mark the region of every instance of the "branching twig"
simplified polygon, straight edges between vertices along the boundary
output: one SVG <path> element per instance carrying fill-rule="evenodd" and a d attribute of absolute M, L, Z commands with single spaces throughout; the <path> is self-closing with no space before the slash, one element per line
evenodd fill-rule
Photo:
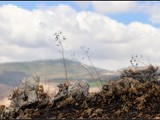
<path fill-rule="evenodd" d="M 93 68 L 98 78 L 101 83 L 101 87 L 102 85 L 102 81 L 98 73 L 96 68 L 92 62 L 90 57 L 88 53 L 89 52 L 89 48 L 88 48 L 85 50 L 86 47 L 85 46 L 81 46 L 81 49 L 84 50 L 85 53 L 87 57 Z"/>
<path fill-rule="evenodd" d="M 65 72 L 66 82 L 69 83 L 67 75 L 67 70 L 65 60 L 64 52 L 64 48 L 62 42 L 67 39 L 63 36 L 62 39 L 60 35 L 62 34 L 61 30 L 60 32 L 57 33 L 57 32 L 53 35 L 55 35 L 55 41 L 57 41 L 56 47 L 57 46 L 59 46 L 61 49 L 59 52 L 62 54 L 63 62 Z"/>
<path fill-rule="evenodd" d="M 82 65 L 84 64 L 80 65 L 87 71 L 93 80 L 95 80 L 95 82 L 97 86 L 99 89 L 100 90 L 101 90 L 94 77 L 86 67 L 84 65 L 86 64 Z"/>
<path fill-rule="evenodd" d="M 96 81 L 96 79 L 95 79 L 93 74 L 86 68 L 87 65 L 81 62 L 80 66 L 87 71 L 90 76 L 95 82 L 95 83 L 99 89 L 100 90 L 101 90 L 99 86 Z M 70 55 L 73 57 L 74 61 L 78 62 L 78 61 L 75 57 L 76 54 L 74 52 L 73 55 Z M 79 55 L 78 55 L 79 57 L 81 56 Z M 84 60 L 84 57 L 83 58 Z"/>

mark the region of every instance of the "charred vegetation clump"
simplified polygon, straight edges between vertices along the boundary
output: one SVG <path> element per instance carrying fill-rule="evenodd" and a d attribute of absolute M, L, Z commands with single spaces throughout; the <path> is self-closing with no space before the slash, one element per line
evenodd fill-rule
<path fill-rule="evenodd" d="M 153 64 L 147 65 L 146 66 L 143 62 L 139 62 L 137 54 L 136 56 L 132 56 L 131 60 L 130 61 L 132 67 L 128 69 L 123 70 L 121 73 L 121 78 L 130 77 L 139 81 L 143 83 L 147 81 L 148 80 L 154 82 L 158 82 L 158 77 L 159 79 L 160 73 L 158 71 L 158 67 L 151 65 Z M 140 69 L 139 64 L 142 63 L 144 64 L 146 69 Z"/>
<path fill-rule="evenodd" d="M 160 75 L 160 73 L 158 73 L 158 67 L 154 67 L 153 65 L 150 65 L 146 68 L 148 69 L 141 70 L 137 70 L 129 69 L 122 71 L 121 76 L 121 78 L 130 77 L 139 81 L 143 83 L 147 81 L 148 80 L 152 81 L 153 82 L 157 82 L 158 78 Z"/>

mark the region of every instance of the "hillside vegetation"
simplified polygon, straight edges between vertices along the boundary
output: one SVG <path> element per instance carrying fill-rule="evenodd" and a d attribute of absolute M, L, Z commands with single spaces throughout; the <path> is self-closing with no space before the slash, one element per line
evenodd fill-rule
<path fill-rule="evenodd" d="M 0 66 L 0 83 L 7 84 L 21 83 L 19 82 L 25 77 L 38 76 L 44 80 L 46 79 L 50 81 L 51 83 L 52 81 L 54 82 L 62 80 L 64 80 L 64 72 L 63 63 L 62 59 L 59 59 L 55 60 L 42 60 L 30 62 L 24 62 L 6 63 L 1 63 Z M 82 67 L 80 62 L 76 62 L 71 60 L 65 59 L 68 72 L 68 77 L 70 80 L 74 80 L 91 79 L 86 70 Z M 107 72 L 107 71 L 103 69 L 97 68 L 101 73 L 103 73 Z M 87 69 L 88 69 L 92 71 L 93 68 L 90 66 L 89 65 Z"/>

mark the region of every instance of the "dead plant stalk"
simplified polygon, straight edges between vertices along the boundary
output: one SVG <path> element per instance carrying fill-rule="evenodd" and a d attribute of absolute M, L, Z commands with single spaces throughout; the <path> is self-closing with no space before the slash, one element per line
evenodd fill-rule
<path fill-rule="evenodd" d="M 62 54 L 64 68 L 65 73 L 66 83 L 69 84 L 68 78 L 67 75 L 67 70 L 65 60 L 64 52 L 64 48 L 62 42 L 67 39 L 63 36 L 62 40 L 60 37 L 61 33 L 62 34 L 61 30 L 60 32 L 57 33 L 56 31 L 55 36 L 55 41 L 59 41 L 58 42 L 56 45 L 56 46 L 60 46 L 61 48 L 62 49 L 58 51 Z"/>
<path fill-rule="evenodd" d="M 102 81 L 94 65 L 91 60 L 89 55 L 86 53 L 86 55 L 89 61 L 93 67 L 96 74 L 101 83 L 102 86 Z"/>
<path fill-rule="evenodd" d="M 95 83 L 99 89 L 100 90 L 101 90 L 94 77 L 90 72 L 85 66 L 87 65 L 83 64 L 81 66 L 85 69 L 93 80 L 95 80 Z"/>
<path fill-rule="evenodd" d="M 61 54 L 62 53 L 63 60 L 64 70 L 65 68 L 65 73 L 66 81 L 69 82 L 68 80 L 67 73 L 66 65 L 65 60 L 64 53 L 64 49 L 62 43 L 60 41 L 60 45 L 62 50 Z"/>

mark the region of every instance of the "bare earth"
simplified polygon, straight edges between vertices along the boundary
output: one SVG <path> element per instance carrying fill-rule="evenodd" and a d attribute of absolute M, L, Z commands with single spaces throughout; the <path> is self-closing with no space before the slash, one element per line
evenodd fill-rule
<path fill-rule="evenodd" d="M 94 92 L 99 92 L 100 91 L 98 87 L 93 87 L 89 89 L 90 94 L 91 93 Z"/>

